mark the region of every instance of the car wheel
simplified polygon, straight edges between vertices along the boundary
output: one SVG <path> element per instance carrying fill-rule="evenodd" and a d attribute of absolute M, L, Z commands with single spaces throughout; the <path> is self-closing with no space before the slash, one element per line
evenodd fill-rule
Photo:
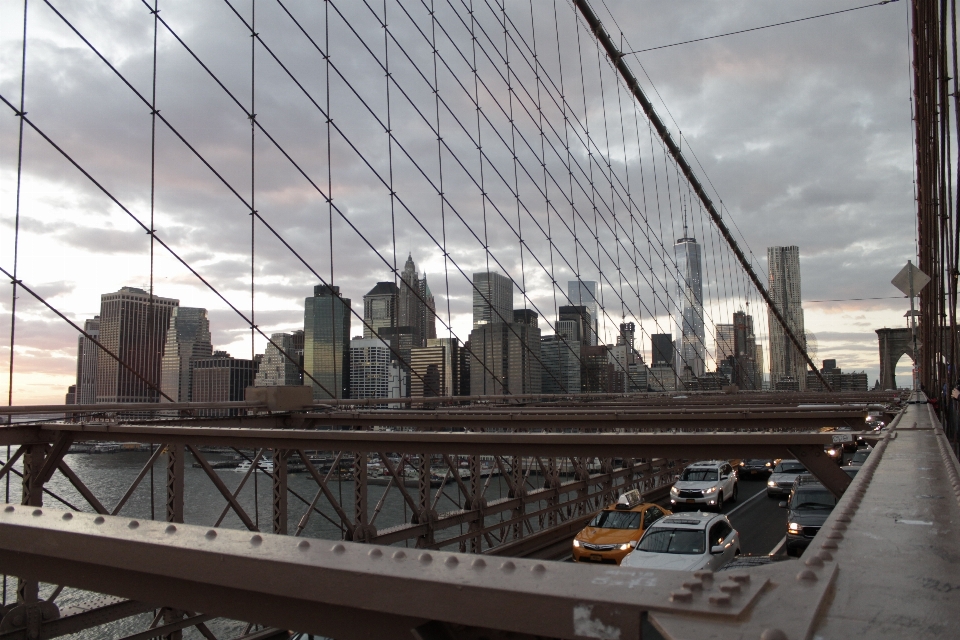
<path fill-rule="evenodd" d="M 717 512 L 721 512 L 723 507 L 724 502 L 723 493 L 721 492 L 718 496 L 717 500 L 716 509 Z"/>
<path fill-rule="evenodd" d="M 736 502 L 738 498 L 738 485 L 739 484 L 735 483 L 733 489 L 732 497 L 731 498 L 731 502 Z"/>

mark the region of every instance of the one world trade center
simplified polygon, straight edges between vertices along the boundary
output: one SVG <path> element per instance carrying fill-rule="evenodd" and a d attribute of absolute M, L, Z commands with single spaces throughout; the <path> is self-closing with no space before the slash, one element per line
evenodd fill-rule
<path fill-rule="evenodd" d="M 680 329 L 680 337 L 677 343 L 678 356 L 677 371 L 681 378 L 686 378 L 690 375 L 703 377 L 705 370 L 705 341 L 703 311 L 701 258 L 701 247 L 693 237 L 689 237 L 685 220 L 683 237 L 677 240 L 674 250 L 678 273 L 677 324 Z"/>

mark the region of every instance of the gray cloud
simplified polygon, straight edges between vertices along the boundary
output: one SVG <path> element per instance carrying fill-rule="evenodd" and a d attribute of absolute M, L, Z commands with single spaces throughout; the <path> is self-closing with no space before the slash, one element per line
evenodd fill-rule
<path fill-rule="evenodd" d="M 452 317 L 471 313 L 470 273 L 498 260 L 550 321 L 575 268 L 584 279 L 601 280 L 611 322 L 620 321 L 622 289 L 628 318 L 637 317 L 649 333 L 677 287 L 669 259 L 685 212 L 706 253 L 705 298 L 722 309 L 716 323 L 746 303 L 716 235 L 639 118 L 581 24 L 582 77 L 572 7 L 557 2 L 561 36 L 557 55 L 552 4 L 534 3 L 541 83 L 539 87 L 522 49 L 531 43 L 529 4 L 507 3 L 515 45 L 510 45 L 512 100 L 504 83 L 503 32 L 492 4 L 477 5 L 481 116 L 478 133 L 468 16 L 459 0 L 438 4 L 438 66 L 442 147 L 438 149 L 430 46 L 430 19 L 421 3 L 388 4 L 391 73 L 400 86 L 390 86 L 392 145 L 387 145 L 383 31 L 363 3 L 332 3 L 331 61 L 344 77 L 332 72 L 329 102 L 334 128 L 328 153 L 325 61 L 275 4 L 257 4 L 257 31 L 319 105 L 313 105 L 261 46 L 257 48 L 256 118 L 299 166 L 295 168 L 262 132 L 256 132 L 256 209 L 310 267 L 305 266 L 260 221 L 255 223 L 257 293 L 284 309 L 257 312 L 261 326 L 293 326 L 318 277 L 334 280 L 360 309 L 362 296 L 376 281 L 392 279 L 390 268 L 411 253 L 429 277 L 441 316 L 446 317 L 447 278 Z M 911 141 L 904 14 L 898 5 L 645 54 L 630 62 L 664 118 L 695 152 L 762 268 L 767 245 L 798 244 L 802 254 L 804 298 L 815 299 L 892 295 L 889 279 L 912 253 Z M 167 33 L 160 32 L 157 103 L 163 115 L 216 170 L 217 177 L 160 121 L 156 137 L 156 225 L 159 235 L 239 308 L 249 307 L 251 202 L 249 33 L 226 6 L 170 1 L 162 14 L 237 99 L 239 107 Z M 150 217 L 150 111 L 43 6 L 31 15 L 27 102 L 30 117 L 145 223 Z M 145 255 L 148 236 L 32 132 L 26 137 L 25 166 L 29 180 L 57 187 L 44 193 L 45 208 L 22 212 L 22 231 L 37 247 L 62 245 L 99 254 Z M 610 31 L 640 48 L 836 9 L 836 2 L 815 1 L 799 6 L 751 1 L 674 3 L 607 1 L 617 23 L 602 15 Z M 95 2 L 61 7 L 144 96 L 150 96 L 152 24 L 145 9 Z M 288 6 L 322 47 L 326 47 L 322 7 L 291 1 Z M 244 332 L 243 322 L 230 310 L 212 309 L 216 342 L 227 345 Z M 866 354 L 875 346 L 868 327 L 861 333 L 839 331 L 829 348 Z M 897 310 L 900 301 L 873 301 L 829 306 L 862 311 Z M 178 266 L 175 272 L 158 274 L 158 282 L 204 288 Z M 8 69 L 0 77 L 0 92 L 10 100 L 19 95 L 19 76 Z M 15 168 L 15 149 L 4 143 L 0 155 L 5 172 Z M 14 118 L 0 118 L 0 136 L 16 141 Z M 110 279 L 78 264 L 72 279 Z M 6 59 L 19 59 L 18 41 L 0 41 Z M 593 142 L 589 156 L 582 145 L 585 113 Z M 328 169 L 334 204 L 344 216 L 329 212 Z M 676 125 L 639 66 L 651 76 Z M 390 199 L 390 150 L 396 199 Z M 569 104 L 558 106 L 560 81 Z"/>

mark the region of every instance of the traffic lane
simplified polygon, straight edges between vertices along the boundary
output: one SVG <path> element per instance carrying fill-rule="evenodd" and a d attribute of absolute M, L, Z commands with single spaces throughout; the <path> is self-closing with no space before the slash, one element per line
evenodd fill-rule
<path fill-rule="evenodd" d="M 780 497 L 766 497 L 766 477 L 760 479 L 740 480 L 739 485 L 739 494 L 737 503 L 724 507 L 724 511 L 728 516 L 734 528 L 739 532 L 742 554 L 763 555 L 771 553 L 784 537 L 786 529 L 786 511 L 779 506 Z"/>

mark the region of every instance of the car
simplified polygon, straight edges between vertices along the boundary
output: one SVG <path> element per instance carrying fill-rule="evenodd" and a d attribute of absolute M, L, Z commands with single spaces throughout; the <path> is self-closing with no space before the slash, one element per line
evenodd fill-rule
<path fill-rule="evenodd" d="M 738 477 L 743 479 L 749 476 L 765 475 L 769 475 L 778 462 L 778 460 L 768 459 L 750 459 L 739 462 Z"/>
<path fill-rule="evenodd" d="M 775 467 L 767 483 L 767 495 L 771 497 L 783 495 L 787 495 L 791 492 L 794 481 L 798 475 L 807 472 L 806 468 L 797 460 L 788 459 L 780 461 Z"/>
<path fill-rule="evenodd" d="M 847 466 L 862 466 L 866 461 L 873 449 L 872 447 L 864 447 L 857 450 L 850 459 L 846 463 Z"/>
<path fill-rule="evenodd" d="M 837 502 L 837 498 L 810 474 L 803 474 L 797 478 L 788 500 L 780 503 L 781 507 L 788 509 L 785 548 L 788 555 L 799 556 L 809 545 L 831 513 Z"/>
<path fill-rule="evenodd" d="M 572 544 L 572 554 L 574 562 L 590 562 L 608 564 L 619 564 L 624 557 L 633 550 L 646 529 L 651 525 L 672 512 L 655 504 L 643 503 L 638 490 L 632 490 L 623 494 L 617 502 L 598 512 L 590 521 L 587 526 L 578 533 Z"/>
<path fill-rule="evenodd" d="M 636 548 L 623 559 L 621 567 L 691 571 L 706 569 L 716 571 L 741 554 L 739 535 L 725 515 L 699 512 L 675 514 L 662 518 L 647 529 Z"/>
<path fill-rule="evenodd" d="M 852 480 L 857 474 L 862 466 L 848 466 L 850 465 L 842 467 L 842 469 Z"/>
<path fill-rule="evenodd" d="M 738 492 L 738 477 L 729 462 L 715 460 L 695 463 L 686 467 L 670 491 L 670 505 L 675 511 L 683 507 L 692 506 L 698 509 L 704 507 L 721 510 L 725 501 L 736 501 Z"/>

